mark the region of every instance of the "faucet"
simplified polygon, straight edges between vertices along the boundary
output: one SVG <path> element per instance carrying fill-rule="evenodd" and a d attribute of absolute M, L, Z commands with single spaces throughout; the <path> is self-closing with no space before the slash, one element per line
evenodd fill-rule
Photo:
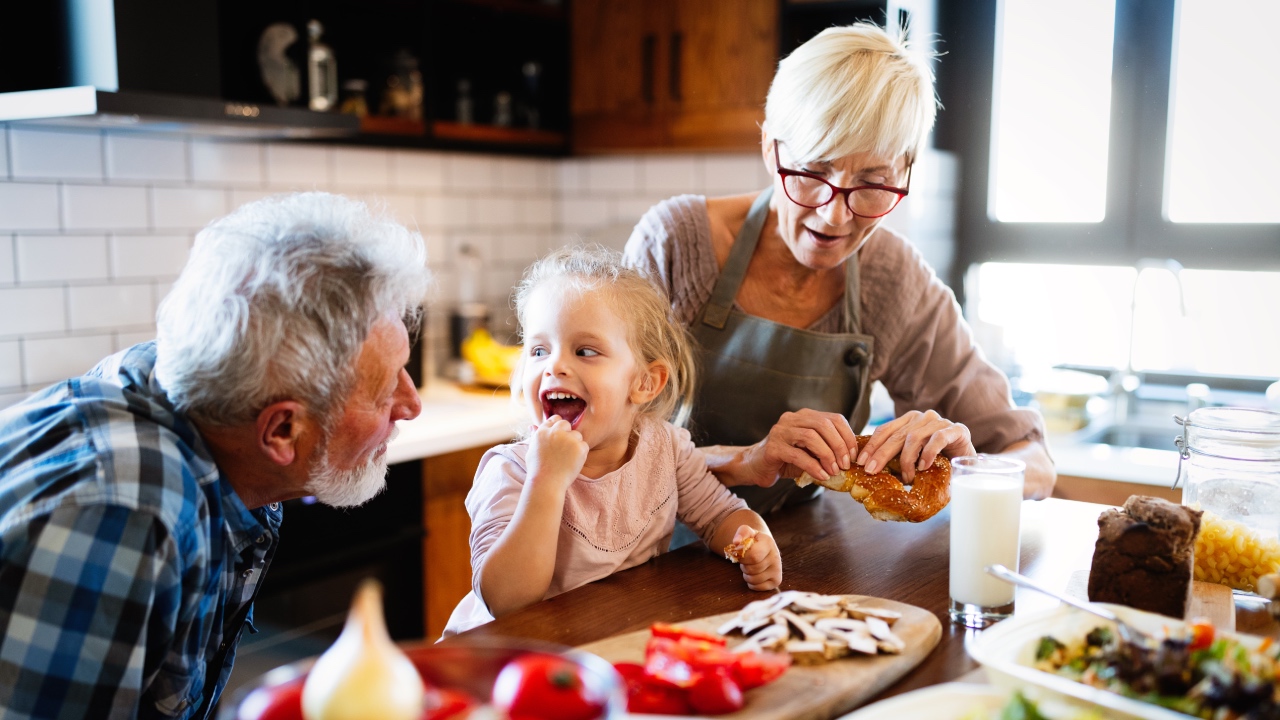
<path fill-rule="evenodd" d="M 1135 395 L 1141 381 L 1133 369 L 1133 355 L 1135 340 L 1136 311 L 1138 304 L 1137 289 L 1142 273 L 1149 269 L 1163 269 L 1173 274 L 1178 286 L 1180 314 L 1184 318 L 1188 317 L 1184 287 L 1181 275 L 1183 267 L 1179 262 L 1171 258 L 1162 259 L 1142 258 L 1135 265 L 1136 272 L 1131 293 L 1130 318 L 1125 368 L 1113 378 L 1111 392 L 1114 402 L 1115 422 L 1122 425 L 1133 412 Z"/>

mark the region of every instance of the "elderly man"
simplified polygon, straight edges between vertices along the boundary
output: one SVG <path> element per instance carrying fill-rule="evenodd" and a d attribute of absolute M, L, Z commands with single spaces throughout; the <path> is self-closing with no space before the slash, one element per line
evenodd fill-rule
<path fill-rule="evenodd" d="M 418 395 L 404 368 L 410 347 L 405 321 L 417 312 L 427 284 L 422 239 L 399 225 L 372 217 L 362 204 L 319 192 L 254 201 L 199 233 L 190 260 L 158 312 L 158 339 L 108 357 L 86 375 L 61 382 L 0 413 L 0 705 L 6 717 L 204 717 L 215 704 L 230 673 L 241 631 L 251 622 L 254 598 L 277 547 L 282 500 L 310 495 L 333 506 L 356 506 L 377 494 L 385 484 L 385 451 L 397 421 L 414 418 L 421 409 Z"/>

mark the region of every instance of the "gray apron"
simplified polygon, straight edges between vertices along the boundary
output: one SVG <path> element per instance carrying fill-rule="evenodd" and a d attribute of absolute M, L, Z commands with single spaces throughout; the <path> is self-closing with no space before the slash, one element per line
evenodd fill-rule
<path fill-rule="evenodd" d="M 845 261 L 846 276 L 843 332 L 830 334 L 795 328 L 749 315 L 733 307 L 769 212 L 772 188 L 763 191 L 753 204 L 717 280 L 710 299 L 690 329 L 696 343 L 700 374 L 689 428 L 697 445 L 751 445 L 765 438 L 784 412 L 806 408 L 845 415 L 856 432 L 866 424 L 870 411 L 868 385 L 874 338 L 860 333 L 859 275 L 856 252 Z M 762 515 L 788 504 L 813 497 L 820 489 L 816 484 L 802 489 L 784 478 L 771 487 L 737 487 L 731 489 Z"/>

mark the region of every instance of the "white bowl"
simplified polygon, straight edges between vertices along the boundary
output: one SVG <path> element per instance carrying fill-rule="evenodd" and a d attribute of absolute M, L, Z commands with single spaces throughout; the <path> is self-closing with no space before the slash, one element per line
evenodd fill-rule
<path fill-rule="evenodd" d="M 1004 706 L 1009 696 L 1007 691 L 989 685 L 949 682 L 916 690 L 877 702 L 840 717 L 838 720 L 955 720 L 968 716 L 975 711 L 992 712 Z"/>
<path fill-rule="evenodd" d="M 1073 700 L 1083 707 L 1089 704 L 1105 709 L 1107 717 L 1138 718 L 1144 720 L 1184 720 L 1190 716 L 1071 680 L 1067 678 L 1032 668 L 1039 639 L 1048 634 L 1066 644 L 1079 641 L 1093 628 L 1113 625 L 1098 617 L 1065 605 L 1003 621 L 965 641 L 969 656 L 984 666 L 991 683 L 1007 690 L 1020 689 L 1031 700 Z M 1116 605 L 1100 604 L 1136 628 L 1158 637 L 1183 630 L 1185 623 L 1165 616 Z M 1249 648 L 1256 649 L 1263 639 L 1253 636 L 1219 632 L 1219 636 L 1236 638 Z"/>

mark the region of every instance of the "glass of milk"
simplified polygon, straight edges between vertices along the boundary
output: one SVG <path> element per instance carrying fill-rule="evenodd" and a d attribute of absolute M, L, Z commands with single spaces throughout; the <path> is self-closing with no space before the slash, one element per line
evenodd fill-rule
<path fill-rule="evenodd" d="M 980 454 L 952 459 L 950 515 L 950 615 L 953 622 L 969 627 L 982 628 L 1011 615 L 1014 607 L 1014 586 L 984 573 L 985 566 L 998 563 L 1013 569 L 1018 567 L 1020 536 L 1020 510 L 1022 501 L 1025 463 L 1014 459 Z"/>

